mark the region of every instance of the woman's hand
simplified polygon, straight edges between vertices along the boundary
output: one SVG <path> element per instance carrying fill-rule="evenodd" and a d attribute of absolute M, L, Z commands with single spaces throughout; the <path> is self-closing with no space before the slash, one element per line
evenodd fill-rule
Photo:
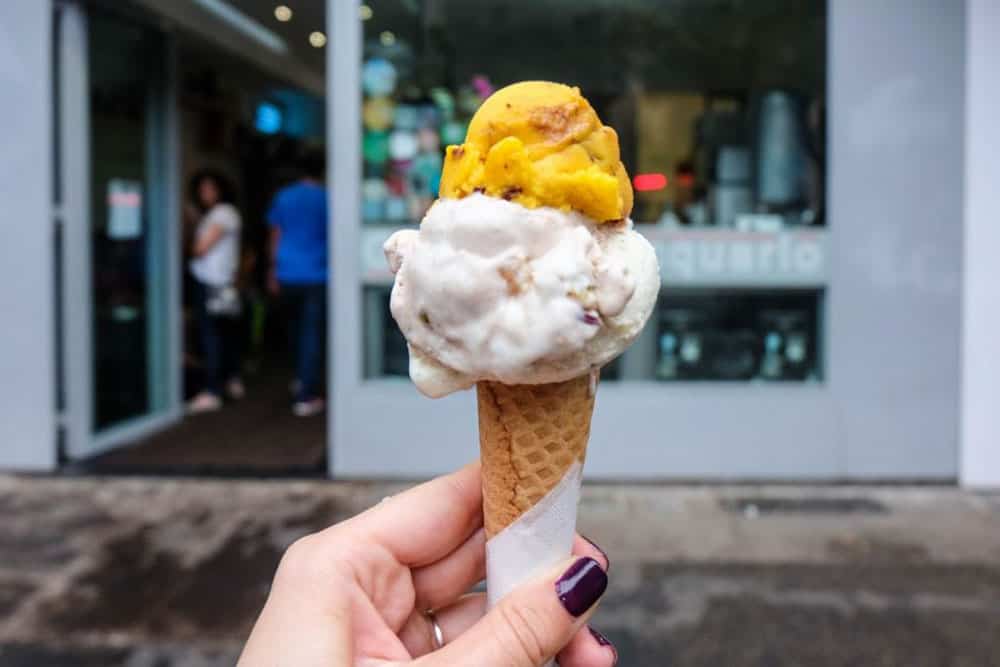
<path fill-rule="evenodd" d="M 611 667 L 617 658 L 614 649 L 585 626 L 606 586 L 607 558 L 598 548 L 578 536 L 573 549 L 576 556 L 507 596 L 487 614 L 484 594 L 465 594 L 486 575 L 480 468 L 475 464 L 395 496 L 351 519 L 296 541 L 282 558 L 267 602 L 240 657 L 239 667 L 275 666 L 382 667 L 413 664 L 428 667 L 540 667 L 557 654 L 560 667 Z M 444 637 L 444 647 L 435 651 L 434 627 L 425 612 L 432 608 Z"/>

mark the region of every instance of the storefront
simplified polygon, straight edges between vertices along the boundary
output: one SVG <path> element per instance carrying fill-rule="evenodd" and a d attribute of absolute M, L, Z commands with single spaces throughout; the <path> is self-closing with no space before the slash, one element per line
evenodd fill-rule
<path fill-rule="evenodd" d="M 12 95 L 9 108 L 24 109 L 24 120 L 8 134 L 17 170 L 10 180 L 33 179 L 23 192 L 44 191 L 48 226 L 39 224 L 45 251 L 13 256 L 8 268 L 31 257 L 26 273 L 4 274 L 9 285 L 36 284 L 40 293 L 15 295 L 33 301 L 43 298 L 44 312 L 14 320 L 37 322 L 25 344 L 50 355 L 45 364 L 21 373 L 53 399 L 13 411 L 36 422 L 35 440 L 12 446 L 6 465 L 51 468 L 70 465 L 127 445 L 178 422 L 183 414 L 186 358 L 193 326 L 185 316 L 184 243 L 192 228 L 187 183 L 192 174 L 209 167 L 240 183 L 244 249 L 267 236 L 263 215 L 276 163 L 293 161 L 282 154 L 307 141 L 322 142 L 325 132 L 322 68 L 308 67 L 280 37 L 224 12 L 224 4 L 86 1 L 10 7 L 10 46 L 27 35 L 44 50 L 29 57 L 15 50 L 0 55 L 13 77 L 4 93 Z M 44 81 L 44 94 L 24 95 L 25 81 Z M 22 387 L 12 382 L 11 406 L 22 400 Z M 37 208 L 38 203 L 13 194 L 8 199 Z M 23 364 L 33 357 L 15 355 L 11 363 Z M 38 218 L 36 213 L 14 213 L 22 219 Z M 35 132 L 16 131 L 30 121 Z M 315 23 L 324 25 L 321 6 Z"/>
<path fill-rule="evenodd" d="M 384 0 L 365 4 L 327 2 L 327 122 L 332 210 L 329 471 L 335 477 L 413 477 L 442 472 L 475 455 L 475 398 L 469 393 L 433 402 L 420 396 L 406 378 L 406 348 L 387 311 L 390 284 L 380 245 L 397 228 L 415 224 L 435 195 L 442 145 L 461 141 L 465 124 L 489 89 L 518 79 L 554 79 L 579 85 L 608 123 L 616 127 L 637 194 L 633 218 L 658 250 L 664 283 L 658 310 L 641 339 L 603 374 L 587 471 L 594 477 L 650 479 L 915 479 L 998 483 L 1000 428 L 987 403 L 1000 372 L 988 373 L 998 354 L 990 330 L 990 267 L 969 239 L 989 233 L 990 189 L 970 173 L 997 173 L 995 158 L 976 149 L 976 137 L 994 130 L 981 108 L 997 98 L 996 84 L 982 67 L 995 49 L 973 19 L 998 21 L 988 2 L 805 3 L 789 0 L 719 4 L 705 1 L 624 3 L 547 1 L 531 3 Z M 25 342 L 61 382 L 38 380 L 37 395 L 59 397 L 63 449 L 73 457 L 125 443 L 179 417 L 177 267 L 168 243 L 149 245 L 165 249 L 116 303 L 91 303 L 91 287 L 76 279 L 98 256 L 85 255 L 87 216 L 115 221 L 122 234 L 136 233 L 129 203 L 146 196 L 163 221 L 138 232 L 169 234 L 176 218 L 177 164 L 169 42 L 153 35 L 127 38 L 121 52 L 135 49 L 111 83 L 108 110 L 141 109 L 128 123 L 146 150 L 118 157 L 114 191 L 95 193 L 72 186 L 85 155 L 116 149 L 109 141 L 83 145 L 71 88 L 56 86 L 56 170 L 40 155 L 45 182 L 55 179 L 56 205 L 25 204 L 21 217 L 54 210 L 60 236 L 36 285 L 47 296 L 60 284 L 59 310 L 24 309 L 54 333 Z M 57 441 L 56 426 L 32 405 L 9 430 L 18 442 L 5 465 L 51 469 L 57 458 L 36 444 Z M 82 67 L 74 3 L 66 3 L 52 31 L 34 10 L 16 10 L 48 37 L 61 82 L 74 79 L 65 68 Z M 129 415 L 104 414 L 94 383 L 111 383 L 137 402 Z M 107 311 L 111 325 L 142 328 L 144 346 L 131 351 L 91 316 Z M 47 118 L 51 90 L 30 97 L 40 117 Z M 86 349 L 111 368 L 129 367 L 134 373 L 101 375 Z M 34 139 L 54 145 L 44 123 L 34 128 Z M 21 239 L 26 251 L 39 252 L 42 236 Z"/>
<path fill-rule="evenodd" d="M 419 15 L 380 17 L 378 8 L 359 36 L 348 7 L 332 17 L 332 90 L 341 99 L 331 107 L 334 147 L 335 291 L 333 469 L 342 476 L 429 474 L 469 457 L 476 443 L 474 398 L 468 394 L 430 403 L 405 382 L 406 351 L 386 312 L 388 276 L 380 244 L 401 222 L 413 222 L 403 201 L 414 197 L 395 172 L 420 159 L 421 109 L 441 114 L 440 135 L 469 118 L 462 100 L 491 85 L 527 77 L 577 82 L 620 135 L 624 158 L 638 192 L 634 220 L 659 250 L 664 286 L 657 314 L 638 343 L 603 375 L 588 472 L 611 478 L 955 478 L 958 473 L 958 407 L 965 38 L 965 14 L 955 3 L 894 4 L 769 2 L 765 3 L 635 3 L 613 9 L 600 3 L 539 2 L 517 9 L 441 2 Z M 383 108 L 395 105 L 391 123 Z"/>

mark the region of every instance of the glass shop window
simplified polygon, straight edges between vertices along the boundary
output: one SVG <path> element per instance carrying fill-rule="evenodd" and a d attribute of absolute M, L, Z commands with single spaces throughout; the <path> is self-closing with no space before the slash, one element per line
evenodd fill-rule
<path fill-rule="evenodd" d="M 640 341 L 603 374 L 609 380 L 710 381 L 815 381 L 822 378 L 823 320 L 827 244 L 825 190 L 826 5 L 802 0 L 675 1 L 538 0 L 530 3 L 499 0 L 369 0 L 361 9 L 364 28 L 362 136 L 362 275 L 365 316 L 365 377 L 406 375 L 405 344 L 388 312 L 387 295 L 392 282 L 381 255 L 381 242 L 398 227 L 417 224 L 437 193 L 444 147 L 463 141 L 467 123 L 484 98 L 498 87 L 524 79 L 547 79 L 579 86 L 605 122 L 616 129 L 635 192 L 634 223 L 658 248 L 664 285 L 658 308 Z"/>

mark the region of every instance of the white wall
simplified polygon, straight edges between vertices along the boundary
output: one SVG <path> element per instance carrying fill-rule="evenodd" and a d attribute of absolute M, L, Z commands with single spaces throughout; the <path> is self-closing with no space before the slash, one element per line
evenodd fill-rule
<path fill-rule="evenodd" d="M 1000 266 L 997 259 L 1000 250 L 1000 124 L 997 117 L 1000 112 L 1000 45 L 996 37 L 1000 32 L 1000 4 L 993 0 L 969 0 L 967 9 L 965 186 L 965 217 L 962 352 L 962 387 L 960 472 L 962 484 L 969 486 L 1000 486 Z"/>
<path fill-rule="evenodd" d="M 51 8 L 49 0 L 7 0 L 0 3 L 0 189 L 0 324 L 0 468 L 43 470 L 53 468 L 56 456 L 53 220 L 51 202 L 51 81 Z"/>
<path fill-rule="evenodd" d="M 837 401 L 839 436 L 843 443 L 843 470 L 849 478 L 954 478 L 958 476 L 959 387 L 962 249 L 965 4 L 962 0 L 831 0 L 829 4 L 828 112 L 829 216 L 832 237 L 827 316 L 828 383 Z"/>

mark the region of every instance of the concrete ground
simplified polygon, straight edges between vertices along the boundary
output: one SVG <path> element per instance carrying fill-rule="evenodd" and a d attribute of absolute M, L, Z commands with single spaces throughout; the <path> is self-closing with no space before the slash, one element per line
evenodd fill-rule
<path fill-rule="evenodd" d="M 983 667 L 1000 665 L 1000 495 L 973 494 L 943 487 L 865 487 L 593 485 L 586 488 L 581 510 L 580 529 L 608 550 L 612 560 L 611 587 L 594 623 L 617 643 L 623 666 L 830 666 Z M 231 665 L 259 608 L 282 550 L 296 537 L 353 514 L 399 489 L 398 485 L 304 481 L 227 481 L 138 478 L 39 478 L 0 476 L 0 664 L 6 666 L 193 667 Z"/>

